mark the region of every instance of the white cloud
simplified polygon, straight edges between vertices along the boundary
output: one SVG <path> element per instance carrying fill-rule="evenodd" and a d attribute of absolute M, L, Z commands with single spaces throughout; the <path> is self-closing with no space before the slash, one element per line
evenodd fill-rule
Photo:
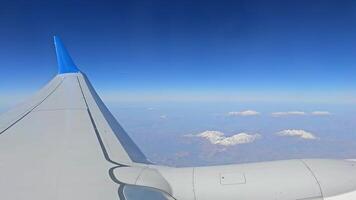
<path fill-rule="evenodd" d="M 206 139 L 212 144 L 227 146 L 231 146 L 241 144 L 251 143 L 260 138 L 262 136 L 258 134 L 253 134 L 241 133 L 233 135 L 229 137 L 226 137 L 225 134 L 219 131 L 205 131 L 201 133 L 196 135 L 189 135 L 187 136 L 194 137 L 198 137 Z"/>
<path fill-rule="evenodd" d="M 291 115 L 298 116 L 303 116 L 307 115 L 320 116 L 324 116 L 331 115 L 331 113 L 327 111 L 314 111 L 310 113 L 307 113 L 303 111 L 290 111 L 286 112 L 274 112 L 273 111 L 272 116 L 276 117 L 287 116 L 293 116 Z"/>
<path fill-rule="evenodd" d="M 272 116 L 276 117 L 285 116 L 293 115 L 297 115 L 301 116 L 306 115 L 306 113 L 302 111 L 290 111 L 286 112 L 276 112 L 272 113 Z"/>
<path fill-rule="evenodd" d="M 260 113 L 256 111 L 252 110 L 245 110 L 247 111 L 233 112 L 229 112 L 228 115 L 231 116 L 251 116 L 260 115 Z"/>
<path fill-rule="evenodd" d="M 161 114 L 160 119 L 167 119 L 167 115 L 162 115 Z"/>
<path fill-rule="evenodd" d="M 312 115 L 319 116 L 326 116 L 331 115 L 331 113 L 327 111 L 315 111 L 311 113 Z"/>
<path fill-rule="evenodd" d="M 303 139 L 310 140 L 314 140 L 318 138 L 316 137 L 311 133 L 304 130 L 286 129 L 288 130 L 285 130 L 275 133 L 280 136 L 298 137 L 299 137 Z"/>

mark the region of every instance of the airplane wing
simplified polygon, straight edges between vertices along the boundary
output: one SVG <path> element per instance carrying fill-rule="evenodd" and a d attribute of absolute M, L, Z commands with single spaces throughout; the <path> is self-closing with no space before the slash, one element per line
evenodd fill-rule
<path fill-rule="evenodd" d="M 153 200 L 214 200 L 218 199 L 225 200 L 261 200 L 345 200 L 356 199 L 356 165 L 354 161 L 309 159 L 266 162 L 245 164 L 201 167 L 176 168 L 155 165 L 151 164 L 115 119 L 98 96 L 85 75 L 76 66 L 65 49 L 59 38 L 55 36 L 55 44 L 59 69 L 58 74 L 42 89 L 27 101 L 4 114 L 0 118 L 0 200 Z"/>
<path fill-rule="evenodd" d="M 59 199 L 73 200 L 116 199 L 124 200 L 139 199 L 144 195 L 148 199 L 167 199 L 167 194 L 144 187 L 133 187 L 116 179 L 113 171 L 118 168 L 131 167 L 143 169 L 150 163 L 139 149 L 126 133 L 106 107 L 93 88 L 85 75 L 75 65 L 59 38 L 54 38 L 59 69 L 59 73 L 42 89 L 27 101 L 15 108 L 0 116 L 0 199 L 9 200 L 34 199 L 38 200 Z M 124 173 L 130 176 L 131 172 Z"/>

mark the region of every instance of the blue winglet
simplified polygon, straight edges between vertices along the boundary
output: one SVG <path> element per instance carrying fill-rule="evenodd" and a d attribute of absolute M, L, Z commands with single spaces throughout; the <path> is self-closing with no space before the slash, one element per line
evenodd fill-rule
<path fill-rule="evenodd" d="M 74 63 L 68 52 L 63 44 L 61 40 L 58 36 L 54 36 L 54 43 L 56 51 L 58 67 L 58 72 L 59 74 L 68 73 L 75 73 L 80 71 Z"/>

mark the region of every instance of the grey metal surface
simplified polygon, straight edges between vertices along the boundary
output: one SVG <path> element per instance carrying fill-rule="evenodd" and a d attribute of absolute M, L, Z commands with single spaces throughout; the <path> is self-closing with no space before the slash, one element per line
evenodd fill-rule
<path fill-rule="evenodd" d="M 113 170 L 116 179 L 120 181 L 127 184 L 141 186 L 154 188 L 162 191 L 167 194 L 172 195 L 172 189 L 170 185 L 166 180 L 159 172 L 157 169 L 151 168 L 147 167 L 119 167 Z"/>
<path fill-rule="evenodd" d="M 86 106 L 78 79 L 82 74 L 65 74 L 56 76 L 53 81 L 32 99 L 20 107 L 1 118 L 1 122 L 3 131 L 0 136 L 0 199 L 40 199 L 118 199 L 118 184 L 113 181 L 109 173 L 110 168 L 118 166 L 107 161 L 104 156 Z"/>
<path fill-rule="evenodd" d="M 184 199 L 207 200 L 219 199 L 228 200 L 257 200 L 261 199 L 276 200 L 322 199 L 320 188 L 315 178 L 301 160 L 287 160 L 285 161 L 280 161 L 244 164 L 234 165 L 216 166 L 187 168 L 183 168 L 174 170 L 167 168 L 160 168 L 159 170 L 163 176 L 172 186 L 172 195 Z M 191 189 L 185 187 L 189 184 Z"/>
<path fill-rule="evenodd" d="M 230 200 L 238 199 L 239 200 L 324 200 L 351 200 L 356 199 L 356 161 L 316 159 L 307 159 L 305 160 L 290 160 L 267 162 L 231 165 L 185 168 L 170 168 L 159 166 L 149 166 L 157 169 L 160 173 L 167 181 L 172 189 L 172 196 L 178 199 L 195 200 L 211 200 L 215 199 Z"/>
<path fill-rule="evenodd" d="M 0 115 L 0 134 L 4 132 L 8 128 L 15 124 L 17 120 L 21 120 L 20 119 L 28 114 L 37 106 L 43 101 L 54 91 L 56 87 L 58 87 L 62 80 L 62 79 L 57 77 L 53 79 L 45 86 L 28 100 Z"/>
<path fill-rule="evenodd" d="M 98 132 L 100 133 L 103 141 L 108 151 L 108 157 L 112 158 L 114 162 L 127 165 L 135 165 L 135 163 L 149 164 L 149 162 L 141 151 L 137 146 L 127 134 L 107 108 L 98 95 L 84 74 L 79 74 L 78 79 L 81 84 L 84 97 L 90 111 Z"/>
<path fill-rule="evenodd" d="M 349 161 L 343 160 L 337 161 L 333 160 L 313 159 L 307 159 L 303 161 L 310 167 L 313 172 L 319 183 L 324 197 L 328 197 L 335 196 L 340 194 L 349 193 L 355 191 L 356 187 L 356 161 Z"/>

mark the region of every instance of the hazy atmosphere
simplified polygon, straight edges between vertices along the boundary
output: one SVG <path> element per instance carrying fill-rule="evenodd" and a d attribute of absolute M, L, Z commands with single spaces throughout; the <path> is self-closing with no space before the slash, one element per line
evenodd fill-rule
<path fill-rule="evenodd" d="M 0 39 L 0 112 L 5 111 L 26 99 L 57 74 L 55 53 L 52 42 L 54 35 L 60 35 L 78 67 L 87 75 L 101 97 L 128 133 L 151 161 L 172 166 L 191 166 L 248 162 L 297 158 L 356 158 L 356 2 L 351 1 L 160 1 L 76 1 L 44 2 L 10 1 L 2 3 L 0 10 L 0 25 L 2 29 Z"/>

